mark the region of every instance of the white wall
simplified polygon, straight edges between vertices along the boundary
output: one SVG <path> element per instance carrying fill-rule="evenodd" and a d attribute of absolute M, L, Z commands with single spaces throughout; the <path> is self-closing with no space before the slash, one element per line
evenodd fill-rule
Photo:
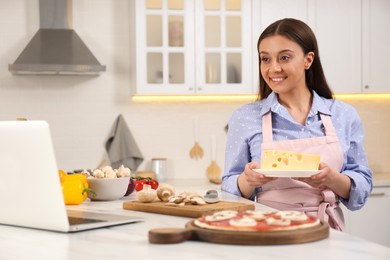
<path fill-rule="evenodd" d="M 123 114 L 131 131 L 135 138 L 145 159 L 139 170 L 149 169 L 151 157 L 167 157 L 169 161 L 169 178 L 206 178 L 205 172 L 210 162 L 210 135 L 217 135 L 218 146 L 217 153 L 217 163 L 222 168 L 224 160 L 225 138 L 224 128 L 233 110 L 244 103 L 237 102 L 221 102 L 141 103 L 133 103 L 130 98 L 131 83 L 130 51 L 129 0 L 74 0 L 74 28 L 101 63 L 107 66 L 107 71 L 98 77 L 71 76 L 14 76 L 8 70 L 8 64 L 13 63 L 17 57 L 38 29 L 39 24 L 38 9 L 38 0 L 0 0 L 0 120 L 13 120 L 18 117 L 47 120 L 51 125 L 58 167 L 67 170 L 95 167 L 105 156 L 104 143 L 114 121 L 118 114 Z M 384 131 L 377 129 L 386 129 L 386 116 L 390 109 L 389 102 L 369 103 L 357 103 L 365 123 L 369 142 L 382 139 L 386 142 L 372 142 L 374 145 L 367 144 L 367 150 L 376 168 L 380 170 L 387 170 L 390 165 L 385 155 L 389 153 L 388 136 Z M 205 151 L 205 158 L 197 161 L 189 159 L 189 151 L 194 143 L 192 126 L 194 116 L 200 116 L 200 143 Z"/>
<path fill-rule="evenodd" d="M 38 29 L 39 25 L 38 0 L 0 0 L 0 120 L 13 120 L 18 117 L 47 120 L 51 125 L 58 166 L 66 170 L 95 167 L 105 156 L 104 143 L 114 121 L 119 113 L 123 114 L 130 129 L 136 140 L 145 159 L 139 170 L 148 169 L 151 157 L 167 157 L 169 161 L 169 177 L 184 178 L 205 178 L 205 171 L 210 162 L 210 135 L 217 135 L 218 146 L 217 163 L 222 167 L 224 158 L 225 136 L 224 128 L 231 113 L 239 104 L 185 102 L 181 103 L 132 103 L 130 96 L 130 65 L 129 0 L 81 0 L 73 1 L 74 8 L 74 28 L 101 63 L 107 66 L 107 71 L 97 77 L 73 76 L 14 76 L 8 70 L 8 65 L 14 61 Z M 189 150 L 194 145 L 193 130 L 193 116 L 199 116 L 200 124 L 200 143 L 205 151 L 204 159 L 195 161 L 189 158 Z"/>

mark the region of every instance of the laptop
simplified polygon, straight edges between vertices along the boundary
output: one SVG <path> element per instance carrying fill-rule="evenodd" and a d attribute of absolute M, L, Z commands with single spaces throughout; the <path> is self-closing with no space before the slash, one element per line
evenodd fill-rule
<path fill-rule="evenodd" d="M 62 189 L 58 173 L 49 124 L 45 121 L 0 121 L 0 203 L 1 207 L 0 224 L 48 230 L 62 232 L 74 232 L 104 227 L 138 222 L 143 219 L 132 216 L 125 216 L 80 210 L 67 210 L 63 200 Z M 69 218 L 76 220 L 76 224 L 71 224 Z"/>

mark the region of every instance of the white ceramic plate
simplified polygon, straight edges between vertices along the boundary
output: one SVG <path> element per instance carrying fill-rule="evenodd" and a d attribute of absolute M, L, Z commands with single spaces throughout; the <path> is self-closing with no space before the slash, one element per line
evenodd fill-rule
<path fill-rule="evenodd" d="M 254 169 L 254 171 L 261 173 L 268 177 L 287 177 L 296 178 L 309 177 L 322 171 L 320 170 L 270 170 L 258 169 Z"/>

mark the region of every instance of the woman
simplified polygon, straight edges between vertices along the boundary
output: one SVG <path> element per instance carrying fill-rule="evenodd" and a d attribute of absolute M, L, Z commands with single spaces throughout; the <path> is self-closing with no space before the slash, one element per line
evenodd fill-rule
<path fill-rule="evenodd" d="M 222 186 L 222 190 L 251 199 L 255 199 L 260 203 L 281 210 L 300 210 L 328 222 L 332 228 L 343 231 L 345 229 L 342 212 L 339 206 L 339 200 L 350 210 L 360 209 L 365 203 L 372 189 L 372 173 L 368 166 L 363 144 L 364 135 L 362 123 L 354 108 L 333 98 L 333 94 L 326 81 L 321 64 L 315 35 L 306 24 L 298 20 L 288 18 L 277 21 L 265 29 L 258 41 L 260 76 L 260 87 L 257 101 L 237 109 L 233 114 L 229 122 L 225 167 Z M 321 172 L 308 178 L 271 178 L 252 170 L 261 168 L 260 159 L 263 151 L 271 149 L 314 154 L 320 155 L 321 161 L 319 168 Z"/>

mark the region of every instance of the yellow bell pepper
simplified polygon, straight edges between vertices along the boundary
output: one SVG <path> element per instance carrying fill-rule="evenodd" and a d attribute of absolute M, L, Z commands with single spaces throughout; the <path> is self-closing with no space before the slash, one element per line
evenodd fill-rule
<path fill-rule="evenodd" d="M 68 205 L 78 205 L 82 203 L 82 202 L 86 200 L 88 192 L 95 194 L 92 190 L 88 188 L 88 184 L 87 180 L 85 176 L 81 174 L 72 174 L 68 175 L 62 171 L 63 172 L 59 171 L 59 174 L 61 182 L 64 200 L 65 204 Z"/>

